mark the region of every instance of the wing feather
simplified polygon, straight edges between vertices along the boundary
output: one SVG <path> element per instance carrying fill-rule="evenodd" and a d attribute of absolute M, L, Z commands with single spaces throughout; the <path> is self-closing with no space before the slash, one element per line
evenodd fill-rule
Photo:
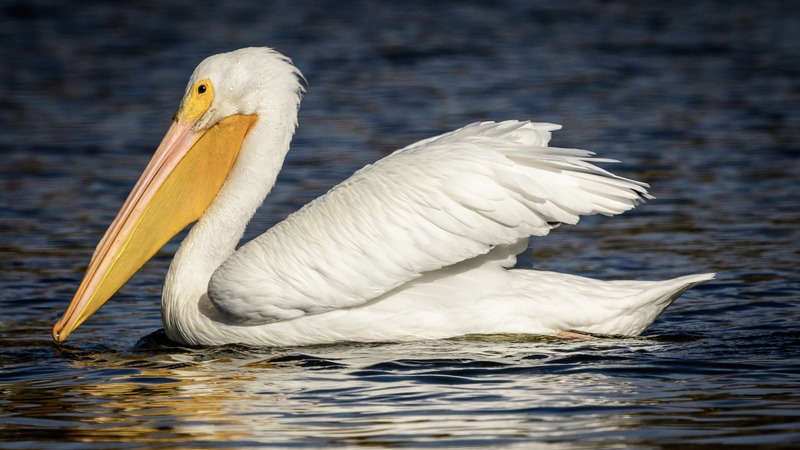
<path fill-rule="evenodd" d="M 500 245 L 522 251 L 521 242 L 531 235 L 544 235 L 560 223 L 576 224 L 581 214 L 618 214 L 635 206 L 639 200 L 647 198 L 646 184 L 616 176 L 592 163 L 611 161 L 593 157 L 589 151 L 547 147 L 551 131 L 561 128 L 552 124 L 511 121 L 478 123 L 410 145 L 365 168 L 241 248 L 216 271 L 209 284 L 209 298 L 225 315 L 243 324 L 268 323 L 336 309 L 357 306 L 429 272 L 486 254 Z M 513 264 L 513 257 L 503 258 L 500 264 Z"/>

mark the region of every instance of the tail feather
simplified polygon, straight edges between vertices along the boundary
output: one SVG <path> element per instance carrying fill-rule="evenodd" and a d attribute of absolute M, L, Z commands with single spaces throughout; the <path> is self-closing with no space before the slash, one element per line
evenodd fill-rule
<path fill-rule="evenodd" d="M 663 281 L 649 281 L 625 280 L 607 281 L 560 273 L 518 269 L 512 271 L 518 284 L 515 291 L 523 292 L 529 303 L 529 310 L 534 312 L 540 327 L 555 333 L 566 331 L 575 331 L 593 334 L 634 336 L 642 333 L 658 316 L 670 304 L 688 289 L 715 277 L 713 273 L 690 275 Z"/>
<path fill-rule="evenodd" d="M 638 283 L 642 290 L 638 293 L 619 299 L 626 304 L 615 316 L 591 325 L 587 324 L 579 328 L 580 331 L 599 334 L 635 336 L 641 334 L 673 301 L 679 297 L 687 290 L 697 285 L 714 278 L 715 273 L 707 273 L 684 276 L 669 280 L 655 282 L 641 281 L 616 282 L 612 281 L 608 283 L 623 283 L 627 284 Z"/>

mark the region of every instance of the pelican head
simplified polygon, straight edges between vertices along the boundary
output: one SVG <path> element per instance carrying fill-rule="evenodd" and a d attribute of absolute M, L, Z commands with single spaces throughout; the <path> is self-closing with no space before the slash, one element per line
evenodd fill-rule
<path fill-rule="evenodd" d="M 247 145 L 247 140 L 258 122 L 267 122 L 272 127 L 285 128 L 285 145 L 276 147 L 288 149 L 288 141 L 297 124 L 297 110 L 303 90 L 301 74 L 284 55 L 267 48 L 245 48 L 233 52 L 211 56 L 198 66 L 189 80 L 184 96 L 172 124 L 145 170 L 95 251 L 84 277 L 66 312 L 52 329 L 55 342 L 64 342 L 70 334 L 106 302 L 166 243 L 188 225 L 198 220 L 212 204 L 236 165 L 247 152 L 275 151 L 276 145 L 259 146 Z"/>

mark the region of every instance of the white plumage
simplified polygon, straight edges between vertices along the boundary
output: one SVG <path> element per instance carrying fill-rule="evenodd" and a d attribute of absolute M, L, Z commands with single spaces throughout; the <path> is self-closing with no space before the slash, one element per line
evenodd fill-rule
<path fill-rule="evenodd" d="M 593 164 L 610 160 L 594 158 L 588 151 L 547 147 L 551 134 L 559 125 L 514 121 L 478 123 L 410 145 L 365 168 L 252 241 L 235 250 L 245 226 L 274 183 L 295 128 L 302 89 L 299 72 L 287 59 L 273 50 L 251 48 L 207 58 L 192 75 L 184 102 L 200 80 L 210 80 L 217 95 L 193 128 L 200 131 L 235 113 L 258 116 L 242 145 L 238 159 L 216 198 L 193 228 L 176 255 L 166 281 L 162 302 L 165 331 L 172 340 L 188 344 L 304 345 L 342 341 L 388 341 L 442 338 L 471 334 L 519 333 L 550 334 L 573 330 L 591 333 L 634 335 L 641 333 L 669 303 L 691 286 L 712 278 L 713 274 L 694 275 L 666 281 L 602 281 L 555 273 L 513 268 L 517 254 L 526 249 L 529 236 L 543 236 L 560 223 L 576 224 L 582 215 L 623 213 L 647 197 L 646 184 L 616 176 Z"/>
<path fill-rule="evenodd" d="M 423 275 L 484 254 L 496 246 L 510 245 L 531 235 L 545 235 L 557 222 L 576 223 L 580 215 L 600 213 L 615 214 L 631 208 L 645 191 L 641 184 L 613 176 L 587 163 L 588 152 L 546 148 L 553 125 L 513 122 L 475 124 L 404 149 L 361 170 L 346 181 L 240 249 L 219 267 L 211 280 L 209 291 L 212 302 L 235 318 L 252 324 L 272 322 L 361 304 Z"/>

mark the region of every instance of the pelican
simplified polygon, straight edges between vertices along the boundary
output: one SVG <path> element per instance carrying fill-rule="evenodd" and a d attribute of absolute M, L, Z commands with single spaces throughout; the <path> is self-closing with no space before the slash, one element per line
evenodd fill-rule
<path fill-rule="evenodd" d="M 163 289 L 161 307 L 164 331 L 171 340 L 185 345 L 208 346 L 236 343 L 258 346 L 290 346 L 345 342 L 384 342 L 448 338 L 473 334 L 593 335 L 638 335 L 676 298 L 691 287 L 714 277 L 714 273 L 685 276 L 665 281 L 602 281 L 567 274 L 515 268 L 516 256 L 527 248 L 530 236 L 543 236 L 561 223 L 576 224 L 582 215 L 623 213 L 649 197 L 647 184 L 615 175 L 593 164 L 610 161 L 583 150 L 548 147 L 551 134 L 559 125 L 523 121 L 481 122 L 412 144 L 366 167 L 248 243 L 236 249 L 248 223 L 273 186 L 295 131 L 305 79 L 289 58 L 269 48 L 246 48 L 206 58 L 193 72 L 171 127 L 94 253 L 84 277 L 64 315 L 53 328 L 53 339 L 59 344 L 110 299 L 160 248 L 188 225 L 195 223 L 172 260 Z"/>

